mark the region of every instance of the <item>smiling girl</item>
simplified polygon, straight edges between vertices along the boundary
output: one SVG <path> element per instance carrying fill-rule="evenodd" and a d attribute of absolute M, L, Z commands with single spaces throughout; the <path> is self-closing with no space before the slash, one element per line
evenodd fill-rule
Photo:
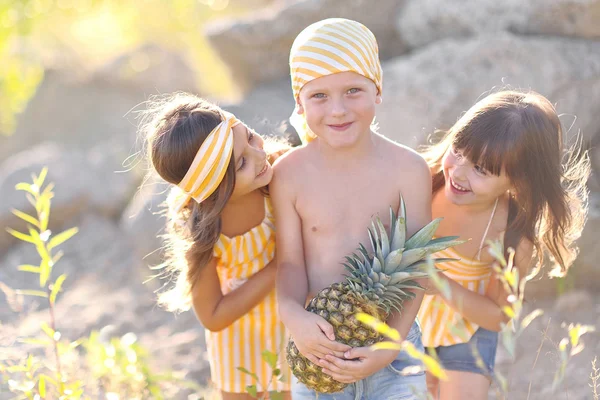
<path fill-rule="evenodd" d="M 229 113 L 206 101 L 190 94 L 179 93 L 151 102 L 142 129 L 147 145 L 147 154 L 153 168 L 163 179 L 173 185 L 168 202 L 166 266 L 176 275 L 176 287 L 161 294 L 158 301 L 172 311 L 185 310 L 191 305 L 206 331 L 206 340 L 212 380 L 221 393 L 223 399 L 251 399 L 245 392 L 248 385 L 257 385 L 259 391 L 271 382 L 270 390 L 289 391 L 289 374 L 283 380 L 275 380 L 260 354 L 267 350 L 278 355 L 284 340 L 284 328 L 278 317 L 275 293 L 275 233 L 272 209 L 266 191 L 273 175 L 271 164 L 275 156 L 285 150 L 280 147 L 277 152 L 266 151 L 263 138 Z M 242 367 L 255 374 L 255 379 L 237 368 Z"/>
<path fill-rule="evenodd" d="M 454 258 L 460 260 L 438 264 L 450 289 L 450 296 L 444 298 L 432 284 L 428 289 L 419 314 L 425 346 L 435 349 L 449 377 L 448 381 L 440 382 L 428 375 L 428 389 L 435 399 L 486 399 L 493 371 L 499 330 L 508 319 L 501 309 L 508 304 L 508 296 L 493 269 L 494 260 L 487 250 L 486 240 L 503 239 L 505 252 L 509 248 L 515 249 L 515 264 L 521 278 L 527 276 L 534 257 L 541 266 L 544 254 L 549 254 L 558 274 L 564 275 L 578 253 L 574 241 L 580 236 L 587 215 L 587 191 L 585 185 L 590 172 L 589 158 L 579 147 L 565 150 L 562 128 L 554 107 L 545 97 L 533 92 L 502 91 L 485 97 L 467 111 L 437 144 L 427 149 L 424 155 L 431 168 L 433 180 L 433 218 L 444 217 L 436 234 L 440 236 L 455 235 L 472 240 L 435 256 Z M 473 355 L 473 347 L 477 350 L 486 367 L 480 368 Z M 460 335 L 450 326 L 461 326 L 466 333 Z"/>

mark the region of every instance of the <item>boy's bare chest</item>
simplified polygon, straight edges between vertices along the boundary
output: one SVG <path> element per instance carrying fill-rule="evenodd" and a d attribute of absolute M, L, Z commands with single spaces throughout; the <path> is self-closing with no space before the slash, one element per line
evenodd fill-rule
<path fill-rule="evenodd" d="M 304 232 L 315 236 L 334 234 L 338 235 L 342 234 L 352 237 L 367 237 L 367 228 L 375 215 L 379 214 L 385 224 L 389 223 L 389 210 L 391 205 L 396 211 L 399 201 L 399 189 L 382 178 L 372 177 L 349 176 L 342 180 L 315 179 L 307 186 L 298 199 L 297 208 L 302 220 Z"/>

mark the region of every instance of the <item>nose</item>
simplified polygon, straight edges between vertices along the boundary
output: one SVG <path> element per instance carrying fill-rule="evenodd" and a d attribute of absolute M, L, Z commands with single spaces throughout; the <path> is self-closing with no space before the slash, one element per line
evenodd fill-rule
<path fill-rule="evenodd" d="M 453 178 L 458 181 L 462 181 L 466 180 L 466 177 L 467 167 L 461 163 L 456 163 L 451 167 Z"/>
<path fill-rule="evenodd" d="M 343 98 L 338 98 L 340 99 L 336 99 L 332 102 L 331 115 L 334 117 L 340 117 L 344 116 L 347 112 L 347 110 Z"/>
<path fill-rule="evenodd" d="M 255 159 L 257 163 L 262 163 L 267 157 L 266 151 L 264 150 L 262 140 L 259 146 L 258 143 L 253 149 L 253 156 Z"/>

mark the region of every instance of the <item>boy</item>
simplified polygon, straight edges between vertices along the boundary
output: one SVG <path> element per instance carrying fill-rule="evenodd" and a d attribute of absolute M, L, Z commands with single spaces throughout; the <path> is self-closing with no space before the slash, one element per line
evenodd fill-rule
<path fill-rule="evenodd" d="M 407 366 L 407 356 L 394 350 L 374 352 L 367 348 L 351 348 L 335 341 L 332 326 L 319 316 L 303 310 L 306 302 L 322 289 L 344 279 L 343 257 L 352 253 L 360 243 L 368 243 L 367 228 L 375 214 L 389 218 L 389 208 L 398 209 L 400 193 L 406 202 L 408 235 L 431 221 L 431 177 L 425 161 L 414 151 L 396 144 L 371 130 L 376 105 L 381 103 L 381 69 L 376 41 L 372 33 L 359 22 L 336 18 L 322 21 L 309 26 L 296 38 L 290 56 L 292 83 L 296 106 L 292 121 L 306 145 L 284 155 L 275 166 L 275 174 L 270 187 L 276 216 L 278 269 L 277 288 L 281 316 L 300 352 L 339 382 L 353 383 L 342 392 L 331 395 L 319 394 L 319 399 L 351 399 L 364 397 L 370 399 L 406 398 L 414 391 L 426 393 L 425 380 L 423 371 L 404 376 L 399 372 Z M 412 340 L 421 348 L 419 327 L 413 324 L 423 295 L 420 291 L 412 302 L 405 302 L 402 315 L 392 314 L 387 322 L 399 331 L 402 337 Z M 293 399 L 315 398 L 315 393 L 297 381 L 292 389 Z"/>

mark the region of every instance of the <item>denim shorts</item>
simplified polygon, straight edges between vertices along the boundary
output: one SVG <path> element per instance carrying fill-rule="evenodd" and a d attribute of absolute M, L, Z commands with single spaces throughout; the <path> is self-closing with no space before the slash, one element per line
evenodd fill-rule
<path fill-rule="evenodd" d="M 447 346 L 441 346 L 434 348 L 440 360 L 443 367 L 448 370 L 470 372 L 492 377 L 493 375 L 496 353 L 498 342 L 498 333 L 480 327 L 471 338 L 469 342 Z M 478 354 L 487 371 L 479 366 L 474 355 L 474 348 Z"/>
<path fill-rule="evenodd" d="M 422 362 L 409 356 L 406 352 L 400 352 L 397 357 L 391 364 L 368 377 L 349 385 L 341 392 L 329 394 L 321 394 L 309 389 L 292 376 L 292 400 L 305 400 L 309 399 L 328 400 L 414 400 L 426 398 L 427 391 L 424 368 Z M 413 343 L 419 352 L 424 350 L 421 338 L 421 329 L 416 321 L 408 333 L 407 340 Z"/>

